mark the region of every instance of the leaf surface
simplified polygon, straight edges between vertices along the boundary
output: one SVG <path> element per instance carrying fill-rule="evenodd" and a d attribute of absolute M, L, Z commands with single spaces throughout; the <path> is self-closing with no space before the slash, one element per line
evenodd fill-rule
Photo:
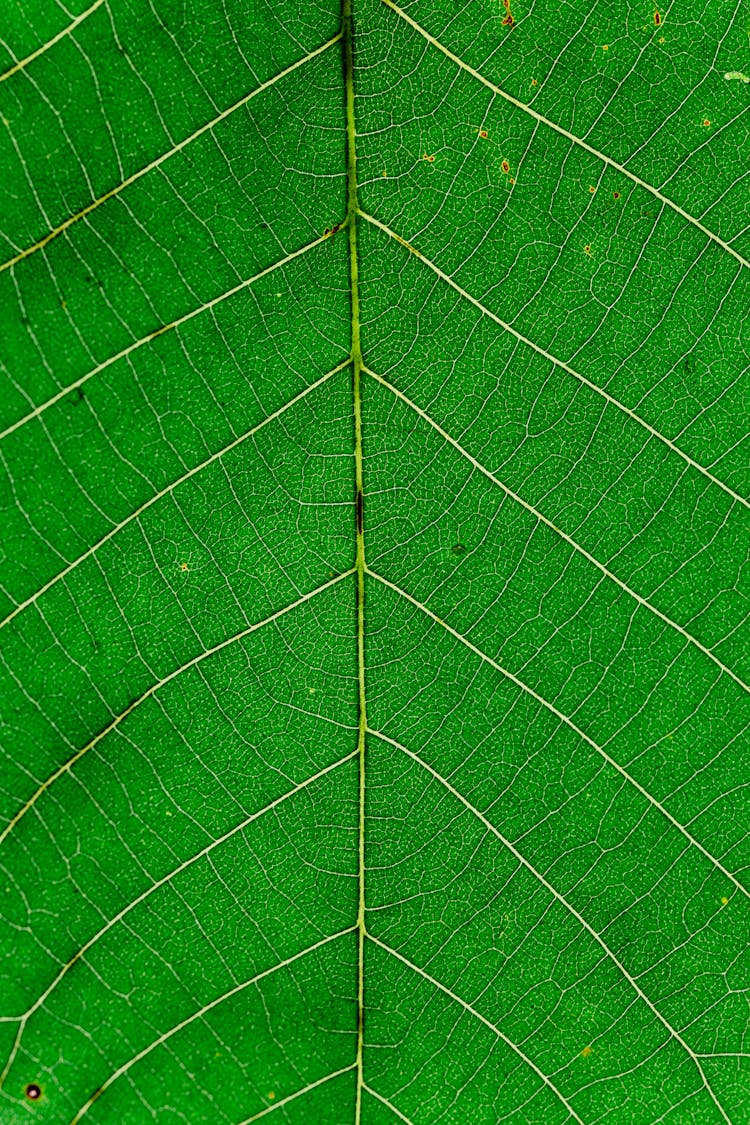
<path fill-rule="evenodd" d="M 748 799 L 748 369 L 750 281 L 747 13 L 726 0 L 708 6 L 472 0 L 253 1 L 97 0 L 67 8 L 35 1 L 3 11 L 0 74 L 0 507 L 3 511 L 0 586 L 0 1120 L 4 1123 L 245 1125 L 261 1119 L 293 1125 L 564 1125 L 738 1125 L 750 1121 Z"/>

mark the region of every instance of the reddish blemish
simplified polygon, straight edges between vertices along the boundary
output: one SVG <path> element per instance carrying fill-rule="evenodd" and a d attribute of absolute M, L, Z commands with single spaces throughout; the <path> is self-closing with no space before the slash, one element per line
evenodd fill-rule
<path fill-rule="evenodd" d="M 510 166 L 508 160 L 503 160 L 501 164 L 501 168 L 503 172 L 507 174 L 510 170 Z"/>
<path fill-rule="evenodd" d="M 486 139 L 488 137 L 488 133 L 487 131 L 482 129 L 483 130 L 479 130 L 479 134 L 480 138 Z"/>
<path fill-rule="evenodd" d="M 655 26 L 660 26 L 662 22 L 661 14 L 656 10 L 653 17 Z"/>
<path fill-rule="evenodd" d="M 512 28 L 514 24 L 514 19 L 511 10 L 510 0 L 503 0 L 503 5 L 505 12 L 505 16 L 502 21 L 502 25 Z"/>
<path fill-rule="evenodd" d="M 613 192 L 613 197 L 616 201 L 617 200 L 620 198 L 620 194 L 618 191 L 614 191 L 616 192 Z"/>

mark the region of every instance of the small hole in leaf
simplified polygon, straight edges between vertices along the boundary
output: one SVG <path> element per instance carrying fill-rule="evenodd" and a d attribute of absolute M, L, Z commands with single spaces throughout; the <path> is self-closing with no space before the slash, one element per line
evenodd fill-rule
<path fill-rule="evenodd" d="M 27 1085 L 25 1091 L 26 1097 L 31 1100 L 38 1100 L 41 1096 L 41 1090 L 40 1086 L 32 1082 L 31 1084 Z"/>

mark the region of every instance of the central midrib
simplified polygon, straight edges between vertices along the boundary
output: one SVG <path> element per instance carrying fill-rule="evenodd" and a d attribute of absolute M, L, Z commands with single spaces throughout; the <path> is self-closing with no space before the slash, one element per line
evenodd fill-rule
<path fill-rule="evenodd" d="M 356 1066 L 357 1077 L 355 1123 L 360 1124 L 363 1084 L 364 991 L 365 893 L 365 764 L 367 719 L 366 708 L 364 639 L 365 582 L 364 503 L 362 457 L 362 428 L 360 382 L 363 368 L 360 339 L 359 288 L 357 242 L 357 220 L 358 212 L 354 99 L 353 35 L 351 0 L 342 0 L 341 34 L 346 110 L 347 158 L 347 222 L 350 258 L 351 339 L 352 388 L 354 425 L 356 559 L 358 702 L 359 715 L 358 732 L 359 792 L 358 835 L 358 903 L 357 924 L 358 946 L 357 973 L 357 1033 Z"/>

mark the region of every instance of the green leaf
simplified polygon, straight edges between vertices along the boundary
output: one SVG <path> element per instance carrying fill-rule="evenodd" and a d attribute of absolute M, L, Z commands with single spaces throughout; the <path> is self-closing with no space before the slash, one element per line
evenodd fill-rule
<path fill-rule="evenodd" d="M 734 2 L 658 7 L 650 0 L 402 0 L 251 0 L 75 0 L 74 5 L 4 4 L 0 69 L 0 511 L 0 972 L 0 1121 L 5 1125 L 244 1125 L 260 1119 L 292 1125 L 656 1125 L 750 1123 L 748 464 L 750 233 L 747 198 L 749 18 Z"/>

